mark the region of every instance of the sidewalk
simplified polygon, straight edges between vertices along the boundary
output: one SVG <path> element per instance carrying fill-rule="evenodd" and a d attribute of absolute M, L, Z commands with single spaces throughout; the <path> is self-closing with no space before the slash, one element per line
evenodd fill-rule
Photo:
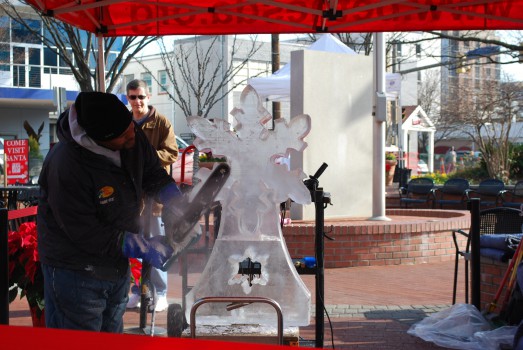
<path fill-rule="evenodd" d="M 324 348 L 332 348 L 332 338 L 336 349 L 349 349 L 420 350 L 441 348 L 406 333 L 410 325 L 433 313 L 450 306 L 452 293 L 453 261 L 428 264 L 369 267 L 357 267 L 325 270 L 325 296 L 326 308 L 332 324 L 329 326 L 329 318 L 325 315 Z M 13 302 L 10 306 L 10 325 L 31 325 L 26 299 Z M 181 280 L 176 263 L 171 269 L 169 275 L 169 290 L 168 295 L 169 303 L 181 303 Z M 299 329 L 299 336 L 314 343 L 315 337 L 314 315 L 310 325 Z M 139 327 L 139 313 L 137 309 L 128 311 L 125 316 L 126 328 Z M 311 294 L 314 302 L 314 289 L 315 277 L 311 275 L 301 275 Z M 200 264 L 193 264 L 189 279 L 190 285 L 195 283 L 201 270 Z M 157 313 L 155 322 L 157 327 L 166 327 L 166 312 Z M 459 282 L 459 296 L 463 296 L 463 282 Z M 152 315 L 148 314 L 148 326 Z M 331 325 L 333 333 L 331 338 Z"/>

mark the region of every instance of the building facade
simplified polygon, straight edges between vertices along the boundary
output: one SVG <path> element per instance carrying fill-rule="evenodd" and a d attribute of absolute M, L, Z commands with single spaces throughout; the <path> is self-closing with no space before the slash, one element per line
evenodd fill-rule
<path fill-rule="evenodd" d="M 0 137 L 7 139 L 27 139 L 28 135 L 24 127 L 25 121 L 36 131 L 43 125 L 39 141 L 41 155 L 46 156 L 51 144 L 57 141 L 55 129 L 58 114 L 74 101 L 79 92 L 79 85 L 73 75 L 70 67 L 62 60 L 57 47 L 49 47 L 43 43 L 42 37 L 53 38 L 43 25 L 41 18 L 34 13 L 31 8 L 24 6 L 19 12 L 24 15 L 24 22 L 33 30 L 37 32 L 42 36 L 35 35 L 28 28 L 9 17 L 3 11 L 0 22 Z M 117 54 L 121 48 L 122 39 L 118 38 L 117 44 L 113 46 L 115 51 L 109 52 L 109 60 Z M 87 33 L 78 30 L 84 49 L 88 47 L 87 40 Z M 89 63 L 94 72 L 96 63 L 93 57 Z"/>

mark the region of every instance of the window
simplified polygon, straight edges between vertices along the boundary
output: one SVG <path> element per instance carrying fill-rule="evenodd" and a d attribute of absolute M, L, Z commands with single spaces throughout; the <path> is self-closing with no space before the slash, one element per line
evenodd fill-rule
<path fill-rule="evenodd" d="M 396 46 L 396 53 L 397 57 L 402 57 L 402 43 L 397 43 Z"/>
<path fill-rule="evenodd" d="M 161 70 L 163 71 L 158 71 L 158 75 L 159 87 L 158 94 L 164 94 L 169 92 L 171 88 L 171 84 L 166 70 Z"/>
<path fill-rule="evenodd" d="M 122 93 L 128 94 L 127 93 L 127 86 L 133 79 L 134 81 L 134 74 L 126 74 L 128 75 L 124 75 L 124 83 L 122 87 Z"/>
<path fill-rule="evenodd" d="M 0 71 L 5 71 L 9 72 L 10 70 L 10 45 L 8 44 L 0 44 Z"/>
<path fill-rule="evenodd" d="M 152 77 L 150 73 L 141 73 L 141 79 L 144 80 L 147 84 L 149 88 L 149 93 L 152 94 Z"/>
<path fill-rule="evenodd" d="M 23 25 L 15 21 L 11 21 L 12 25 L 12 41 L 20 43 L 32 43 L 39 44 L 40 40 L 38 36 L 35 35 Z M 29 28 L 33 31 L 40 32 L 41 28 L 41 22 L 38 20 L 34 20 L 26 19 L 25 22 Z"/>
<path fill-rule="evenodd" d="M 60 70 L 60 74 L 68 75 L 72 75 L 72 71 L 70 67 L 63 58 L 58 58 L 60 59 L 59 64 L 60 67 L 62 67 Z M 73 61 L 73 56 L 71 48 L 66 51 L 67 58 L 68 56 L 70 60 Z"/>
<path fill-rule="evenodd" d="M 44 73 L 58 74 L 57 73 L 58 59 L 58 55 L 52 50 L 46 47 L 44 49 Z"/>
<path fill-rule="evenodd" d="M 107 61 L 106 66 L 109 67 L 113 66 L 115 64 L 117 57 L 116 53 L 110 52 L 107 57 Z"/>
<path fill-rule="evenodd" d="M 28 47 L 29 79 L 29 87 L 41 87 L 41 48 L 34 48 Z"/>
<path fill-rule="evenodd" d="M 5 16 L 1 17 L 0 18 L 0 41 L 5 43 L 9 43 L 10 41 L 10 35 L 9 18 Z"/>

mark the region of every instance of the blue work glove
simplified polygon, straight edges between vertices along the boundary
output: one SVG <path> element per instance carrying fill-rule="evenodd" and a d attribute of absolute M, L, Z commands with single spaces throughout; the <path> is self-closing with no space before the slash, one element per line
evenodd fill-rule
<path fill-rule="evenodd" d="M 158 202 L 165 205 L 173 202 L 178 198 L 182 196 L 182 193 L 178 187 L 174 182 L 172 182 L 163 187 L 158 193 Z"/>
<path fill-rule="evenodd" d="M 143 260 L 156 268 L 160 268 L 172 257 L 174 250 L 167 244 L 165 244 L 165 237 L 161 236 L 156 236 L 149 239 L 144 238 L 142 234 L 136 234 L 129 232 L 124 232 L 122 247 L 123 255 L 128 258 L 138 258 Z"/>

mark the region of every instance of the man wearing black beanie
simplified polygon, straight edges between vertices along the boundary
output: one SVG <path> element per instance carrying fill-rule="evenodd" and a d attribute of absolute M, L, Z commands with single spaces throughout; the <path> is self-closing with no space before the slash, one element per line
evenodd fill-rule
<path fill-rule="evenodd" d="M 44 276 L 44 283 L 46 327 L 52 328 L 77 329 L 111 332 L 123 332 L 123 316 L 126 306 L 130 284 L 129 257 L 139 258 L 155 267 L 160 267 L 173 256 L 173 247 L 167 245 L 162 237 L 146 239 L 139 233 L 140 200 L 145 193 L 168 207 L 172 207 L 180 192 L 174 181 L 161 165 L 157 155 L 142 131 L 136 126 L 128 109 L 115 95 L 98 92 L 81 92 L 72 107 L 60 115 L 57 125 L 59 141 L 46 156 L 39 180 L 40 190 L 38 213 L 38 250 Z"/>

